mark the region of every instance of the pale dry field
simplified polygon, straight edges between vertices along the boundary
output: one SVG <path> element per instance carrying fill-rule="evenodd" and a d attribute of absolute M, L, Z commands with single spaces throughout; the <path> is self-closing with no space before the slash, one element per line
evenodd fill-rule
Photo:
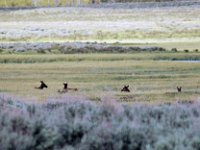
<path fill-rule="evenodd" d="M 7 11 L 3 10 L 0 11 L 0 38 L 2 42 L 19 42 L 17 41 L 33 42 L 37 41 L 44 42 L 61 42 L 72 41 L 70 42 L 78 41 L 87 42 L 85 41 L 93 42 L 95 41 L 113 43 L 117 42 L 122 43 L 129 43 L 143 45 L 162 45 L 167 48 L 176 47 L 180 49 L 188 48 L 189 49 L 199 48 L 200 34 L 200 5 L 193 5 L 191 6 L 168 7 L 138 8 L 129 9 L 125 8 L 103 8 L 81 7 L 72 7 L 50 8 L 44 8 Z"/>

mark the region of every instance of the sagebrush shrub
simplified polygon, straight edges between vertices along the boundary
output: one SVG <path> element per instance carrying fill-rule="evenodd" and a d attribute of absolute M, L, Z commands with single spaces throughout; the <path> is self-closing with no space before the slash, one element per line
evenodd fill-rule
<path fill-rule="evenodd" d="M 96 103 L 85 100 L 77 100 L 72 97 L 70 99 L 56 100 L 40 104 L 34 103 L 27 103 L 8 96 L 4 96 L 0 95 L 0 149 L 5 150 L 13 149 L 18 150 L 47 150 L 52 149 L 71 150 L 75 149 L 84 150 L 106 150 L 110 149 L 121 150 L 170 150 L 175 149 L 180 150 L 184 150 L 188 149 L 193 150 L 198 150 L 200 147 L 200 115 L 200 103 L 179 103 L 168 105 L 164 104 L 158 105 L 147 105 L 133 104 L 131 105 L 121 104 L 107 98 L 101 103 Z"/>

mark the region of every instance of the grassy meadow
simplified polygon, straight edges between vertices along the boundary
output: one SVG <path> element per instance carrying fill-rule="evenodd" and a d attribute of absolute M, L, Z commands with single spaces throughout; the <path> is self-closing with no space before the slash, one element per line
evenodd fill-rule
<path fill-rule="evenodd" d="M 153 102 L 172 101 L 190 99 L 194 100 L 198 99 L 199 89 L 199 62 L 182 62 L 174 60 L 200 60 L 198 50 L 200 45 L 200 25 L 200 13 L 199 4 L 194 1 L 193 3 L 184 2 L 178 3 L 134 3 L 130 4 L 131 8 L 124 4 L 98 5 L 102 7 L 59 7 L 23 9 L 0 9 L 0 39 L 1 43 L 8 43 L 9 50 L 0 48 L 0 91 L 24 97 L 39 99 L 44 100 L 52 96 L 59 97 L 57 90 L 63 87 L 62 82 L 68 82 L 70 87 L 79 88 L 78 92 L 69 92 L 75 95 L 79 95 L 92 100 L 99 101 L 105 94 L 115 98 L 119 101 L 142 102 Z M 75 46 L 81 48 L 76 42 L 89 43 L 108 43 L 115 46 L 139 46 L 143 47 L 154 46 L 158 46 L 170 50 L 175 47 L 179 52 L 165 51 L 167 52 L 138 52 L 118 54 L 107 53 L 107 54 L 96 53 L 86 54 L 60 54 L 62 47 L 58 50 L 54 49 L 54 52 L 42 49 L 41 53 L 27 51 L 23 49 L 23 54 L 14 49 L 9 43 L 21 43 L 19 42 L 28 43 L 56 43 L 75 42 Z M 44 80 L 50 88 L 40 91 L 33 88 L 39 85 L 39 80 Z M 126 94 L 120 92 L 123 85 L 129 85 L 132 93 Z M 183 92 L 177 93 L 176 86 L 182 86 Z M 48 1 L 52 3 L 56 1 Z M 19 50 L 21 48 L 16 46 Z"/>
<path fill-rule="evenodd" d="M 101 100 L 104 96 L 109 96 L 123 102 L 151 102 L 155 103 L 164 102 L 174 102 L 180 100 L 198 100 L 200 89 L 199 90 L 200 82 L 200 62 L 192 62 L 180 61 L 183 60 L 199 60 L 200 56 L 200 53 L 190 52 L 189 53 L 183 52 L 153 52 L 151 53 L 146 52 L 125 54 L 68 54 L 64 55 L 60 54 L 23 54 L 19 53 L 15 54 L 1 54 L 0 57 L 0 80 L 0 92 L 11 93 L 20 97 L 43 100 L 45 100 L 51 97 L 59 97 L 64 95 L 60 94 L 56 91 L 63 88 L 62 82 L 68 82 L 70 88 L 78 88 L 78 91 L 73 91 L 67 93 L 69 94 L 83 97 L 83 98 L 97 101 Z M 39 90 L 33 88 L 40 85 L 39 80 L 44 80 L 50 88 L 43 90 Z M 124 85 L 129 85 L 131 92 L 129 93 L 121 93 L 121 89 Z M 176 86 L 182 86 L 182 93 L 177 93 Z"/>

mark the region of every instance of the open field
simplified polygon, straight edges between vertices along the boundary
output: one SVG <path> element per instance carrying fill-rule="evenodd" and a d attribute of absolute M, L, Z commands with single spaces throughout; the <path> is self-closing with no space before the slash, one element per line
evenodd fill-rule
<path fill-rule="evenodd" d="M 198 52 L 200 40 L 200 6 L 198 0 L 193 2 L 169 3 L 131 3 L 129 8 L 126 4 L 110 4 L 106 5 L 82 7 L 37 8 L 27 9 L 0 9 L 0 37 L 1 41 L 0 48 L 0 91 L 11 93 L 24 97 L 31 97 L 42 100 L 52 96 L 59 97 L 57 90 L 62 88 L 62 82 L 68 82 L 70 87 L 77 87 L 79 92 L 72 92 L 72 94 L 86 97 L 86 99 L 101 100 L 101 97 L 109 94 L 120 101 L 130 101 L 153 102 L 172 101 L 189 99 L 191 100 L 198 99 L 199 91 L 199 72 L 200 66 L 198 62 L 180 62 L 171 60 L 199 60 L 200 56 Z M 112 46 L 125 46 L 126 51 L 118 50 L 125 54 L 117 54 L 118 51 L 112 51 L 116 54 L 111 54 L 113 47 L 109 49 L 109 54 L 94 54 L 95 48 L 92 51 L 88 45 L 83 46 L 83 51 L 75 51 L 74 47 L 82 49 L 80 42 L 92 43 L 96 43 L 99 48 L 99 52 L 103 53 L 108 51 L 101 52 L 102 45 L 110 44 Z M 138 51 L 130 52 L 127 46 L 137 46 L 144 47 L 145 51 L 149 47 L 156 46 L 163 47 L 171 51 L 159 52 L 146 52 L 138 53 Z M 33 88 L 38 85 L 40 80 L 44 80 L 49 86 L 48 90 L 38 91 Z M 122 94 L 120 90 L 124 84 L 130 84 L 131 94 Z M 183 92 L 178 94 L 176 90 L 177 86 L 183 86 Z M 170 50 L 176 47 L 180 52 L 175 53 Z M 71 53 L 87 53 L 93 52 L 93 54 L 68 54 Z M 74 42 L 71 45 L 65 42 Z M 70 47 L 62 46 L 66 44 Z M 197 52 L 191 52 L 195 50 L 196 48 Z M 51 47 L 52 43 L 56 44 Z M 190 52 L 186 53 L 188 49 Z"/>
<path fill-rule="evenodd" d="M 142 53 L 124 54 L 66 54 L 68 55 L 54 54 L 4 54 L 0 55 L 0 91 L 2 92 L 11 93 L 23 97 L 44 100 L 50 97 L 59 97 L 64 95 L 58 94 L 57 90 L 63 88 L 62 82 L 68 82 L 70 87 L 78 88 L 78 92 L 69 92 L 69 94 L 80 96 L 86 99 L 98 101 L 106 95 L 108 95 L 122 102 L 150 102 L 154 103 L 159 102 L 165 102 L 169 101 L 174 102 L 178 100 L 198 100 L 200 92 L 199 86 L 200 86 L 200 62 L 172 61 L 173 60 L 199 60 L 200 56 L 200 53 L 189 52 L 191 53 L 179 52 L 175 53 L 171 52 L 140 52 Z M 49 88 L 41 91 L 33 88 L 39 85 L 39 80 L 43 80 L 48 84 Z M 127 94 L 119 92 L 124 85 L 129 85 L 131 92 Z M 182 86 L 182 93 L 177 93 L 176 86 Z"/>
<path fill-rule="evenodd" d="M 119 43 L 127 43 L 143 45 L 161 45 L 167 48 L 172 47 L 177 47 L 180 49 L 190 48 L 189 49 L 199 48 L 200 38 L 200 7 L 199 2 L 194 2 L 187 5 L 177 5 L 180 3 L 170 3 L 164 7 L 160 7 L 158 6 L 166 3 L 157 3 L 150 7 L 149 4 L 143 5 L 137 4 L 130 4 L 130 8 L 126 4 L 122 5 L 102 5 L 102 7 L 71 7 L 49 8 L 21 9 L 0 10 L 0 38 L 1 42 L 69 42 L 95 42 L 93 41 L 112 43 L 118 42 Z M 173 4 L 177 4 L 174 7 Z"/>

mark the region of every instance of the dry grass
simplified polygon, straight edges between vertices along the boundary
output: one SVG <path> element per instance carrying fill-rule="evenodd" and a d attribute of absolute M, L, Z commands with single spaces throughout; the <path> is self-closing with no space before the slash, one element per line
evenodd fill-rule
<path fill-rule="evenodd" d="M 199 6 L 184 6 L 179 7 L 170 7 L 162 8 L 156 7 L 150 8 L 128 9 L 96 8 L 91 8 L 87 7 L 83 8 L 79 7 L 61 8 L 45 8 L 26 10 L 4 11 L 0 11 L 0 37 L 1 41 L 8 41 L 6 42 L 15 41 L 33 41 L 31 42 L 40 41 L 55 41 L 59 42 L 72 41 L 89 41 L 108 42 L 115 43 L 113 42 L 127 43 L 153 44 L 164 44 L 174 43 L 173 46 L 178 46 L 186 43 L 192 45 L 192 48 L 199 48 L 199 37 L 200 11 Z"/>
<path fill-rule="evenodd" d="M 50 96 L 58 96 L 57 90 L 62 88 L 62 83 L 66 81 L 72 87 L 78 87 L 79 91 L 73 94 L 83 95 L 94 100 L 100 100 L 103 94 L 108 94 L 114 95 L 119 101 L 169 101 L 181 99 L 197 99 L 199 92 L 199 79 L 200 67 L 199 63 L 160 61 L 161 60 L 174 60 L 176 59 L 199 60 L 199 53 L 136 53 L 132 54 L 89 54 L 63 55 L 47 54 L 43 55 L 35 54 L 0 54 L 0 91 L 16 94 L 25 97 L 35 97 L 43 100 Z M 91 41 L 106 42 L 122 44 L 145 45 L 157 45 L 171 48 L 176 47 L 179 49 L 199 49 L 199 37 L 200 11 L 199 6 L 184 6 L 179 7 L 167 7 L 161 8 L 155 7 L 151 8 L 129 9 L 95 8 L 72 7 L 62 8 L 46 8 L 30 9 L 10 11 L 0 11 L 0 38 L 1 42 L 38 41 L 57 42 L 76 41 Z M 50 87 L 42 92 L 33 88 L 38 85 L 40 80 L 44 80 Z M 131 93 L 127 94 L 123 94 L 119 91 L 124 84 L 130 84 Z M 176 93 L 176 86 L 183 86 L 183 93 L 179 94 Z"/>
<path fill-rule="evenodd" d="M 17 0 L 1 0 L 0 3 L 0 7 L 24 7 L 37 6 L 35 7 L 40 6 L 40 7 L 43 6 L 63 6 L 75 4 L 79 4 L 79 3 L 72 0 L 45 0 L 19 0 L 15 1 Z M 89 0 L 82 0 L 80 4 L 88 4 L 92 2 Z"/>
<path fill-rule="evenodd" d="M 0 91 L 11 93 L 24 97 L 32 97 L 37 99 L 44 100 L 49 97 L 55 97 L 60 96 L 56 91 L 63 88 L 62 82 L 68 82 L 70 87 L 75 87 L 79 89 L 78 92 L 69 92 L 75 95 L 81 95 L 85 97 L 88 97 L 93 100 L 100 100 L 103 95 L 112 95 L 120 101 L 126 102 L 133 101 L 150 102 L 173 101 L 181 99 L 184 100 L 189 99 L 193 100 L 198 98 L 200 92 L 199 90 L 200 64 L 198 63 L 178 62 L 153 60 L 153 54 L 160 58 L 166 55 L 175 58 L 179 55 L 188 55 L 185 53 L 178 54 L 174 53 L 138 53 L 134 54 L 95 54 L 67 55 L 63 56 L 59 55 L 32 55 L 32 57 L 45 59 L 53 57 L 65 57 L 65 61 L 59 61 L 59 59 L 54 62 L 26 63 L 14 63 L 0 64 Z M 48 84 L 49 88 L 41 91 L 33 88 L 39 85 L 39 80 L 43 80 Z M 131 93 L 125 94 L 120 92 L 122 86 L 127 84 L 131 85 L 130 86 Z M 178 94 L 176 91 L 176 86 L 183 86 L 183 92 Z M 9 57 L 22 57 L 24 59 L 26 56 L 14 54 Z M 140 60 L 134 59 L 138 57 L 145 58 L 147 59 Z M 1 55 L 1 60 L 5 56 L 3 55 Z M 81 57 L 83 61 L 79 61 Z M 197 53 L 192 55 L 198 55 Z M 117 59 L 111 59 L 113 58 L 119 58 Z"/>

